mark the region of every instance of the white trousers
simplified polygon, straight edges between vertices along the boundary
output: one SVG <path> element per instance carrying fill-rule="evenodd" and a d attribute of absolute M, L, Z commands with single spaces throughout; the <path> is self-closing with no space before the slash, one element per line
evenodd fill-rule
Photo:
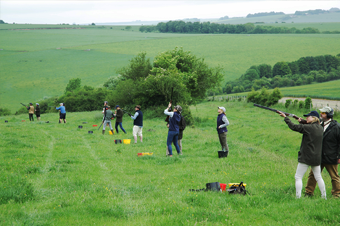
<path fill-rule="evenodd" d="M 298 164 L 295 176 L 295 177 L 296 197 L 299 198 L 301 197 L 301 193 L 303 185 L 302 183 L 302 179 L 309 166 L 303 163 L 298 163 Z M 321 197 L 325 199 L 326 199 L 326 192 L 324 180 L 322 178 L 321 173 L 321 169 L 320 165 L 318 166 L 311 166 L 313 173 L 318 185 L 321 192 Z"/>

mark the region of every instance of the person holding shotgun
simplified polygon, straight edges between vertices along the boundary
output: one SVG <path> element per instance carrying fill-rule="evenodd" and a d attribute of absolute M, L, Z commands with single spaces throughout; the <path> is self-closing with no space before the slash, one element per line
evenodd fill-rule
<path fill-rule="evenodd" d="M 331 193 L 334 198 L 340 198 L 340 178 L 338 172 L 338 165 L 340 162 L 340 158 L 339 154 L 340 150 L 340 124 L 335 120 L 333 120 L 333 116 L 334 112 L 332 108 L 327 106 L 318 110 L 320 110 L 321 119 L 322 121 L 321 125 L 323 128 L 322 153 L 321 172 L 325 167 L 328 172 L 331 178 L 332 185 L 332 189 Z M 305 196 L 312 196 L 314 192 L 316 185 L 316 180 L 313 171 L 310 171 L 306 187 L 305 186 L 306 191 Z"/>
<path fill-rule="evenodd" d="M 279 115 L 285 118 L 284 120 L 290 129 L 297 132 L 303 134 L 300 150 L 298 153 L 298 164 L 295 176 L 296 197 L 300 199 L 303 184 L 302 183 L 302 178 L 310 165 L 315 178 L 319 186 L 321 193 L 322 198 L 326 199 L 326 190 L 324 181 L 321 175 L 321 170 L 320 166 L 321 162 L 322 144 L 323 134 L 323 128 L 320 124 L 319 115 L 316 111 L 312 111 L 305 115 L 307 124 L 295 124 L 287 117 L 285 113 L 278 111 Z M 298 121 L 300 122 L 303 120 L 299 117 Z"/>
<path fill-rule="evenodd" d="M 30 121 L 34 121 L 33 115 L 34 113 L 34 107 L 32 103 L 28 104 L 31 106 L 27 107 L 26 105 L 27 110 L 29 110 L 29 119 Z"/>
<path fill-rule="evenodd" d="M 134 142 L 136 145 L 137 141 L 137 134 L 140 138 L 140 142 L 143 142 L 142 130 L 143 128 L 143 114 L 141 110 L 141 106 L 140 105 L 136 105 L 135 108 L 135 113 L 133 117 L 130 113 L 129 115 L 134 121 L 133 134 L 134 138 Z"/>
<path fill-rule="evenodd" d="M 60 103 L 60 107 L 56 108 L 56 110 L 60 110 L 59 124 L 63 120 L 65 124 L 66 122 L 66 109 L 64 103 Z"/>
<path fill-rule="evenodd" d="M 171 143 L 173 142 L 177 151 L 178 154 L 181 154 L 179 145 L 178 144 L 179 127 L 179 123 L 181 119 L 181 117 L 179 113 L 182 109 L 180 105 L 175 106 L 173 112 L 169 112 L 169 108 L 171 107 L 171 103 L 169 103 L 168 108 L 164 110 L 164 114 L 165 114 L 169 116 L 169 128 L 167 140 L 168 151 L 169 153 L 169 157 L 172 157 L 172 148 Z"/>
<path fill-rule="evenodd" d="M 112 129 L 111 119 L 114 117 L 112 112 L 110 106 L 105 106 L 105 112 L 104 117 L 103 128 L 102 133 L 104 136 L 106 125 L 108 124 L 112 133 L 113 134 L 114 134 L 113 127 Z"/>

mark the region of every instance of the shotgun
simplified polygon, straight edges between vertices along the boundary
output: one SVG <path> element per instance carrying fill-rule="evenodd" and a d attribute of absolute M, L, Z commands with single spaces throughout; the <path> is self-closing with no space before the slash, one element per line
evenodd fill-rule
<path fill-rule="evenodd" d="M 123 112 L 127 114 L 131 117 L 133 115 L 123 109 L 122 110 Z"/>
<path fill-rule="evenodd" d="M 171 106 L 168 110 L 170 113 L 172 110 L 172 102 L 173 88 L 172 89 L 170 98 L 170 102 Z M 165 120 L 168 124 L 169 122 L 170 116 L 168 115 Z"/>
<path fill-rule="evenodd" d="M 280 112 L 279 110 L 263 106 L 258 104 L 254 104 L 254 106 L 268 110 L 278 113 Z M 280 111 L 283 113 L 287 116 L 290 117 L 294 117 L 292 118 L 297 119 L 301 118 L 293 114 Z M 300 123 L 303 124 L 307 124 L 307 121 L 303 119 L 301 119 Z"/>

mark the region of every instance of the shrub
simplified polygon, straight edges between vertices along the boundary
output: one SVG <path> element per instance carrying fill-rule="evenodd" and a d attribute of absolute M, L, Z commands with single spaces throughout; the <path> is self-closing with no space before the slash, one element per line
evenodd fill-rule
<path fill-rule="evenodd" d="M 301 109 L 304 108 L 305 104 L 305 102 L 301 100 L 301 101 L 298 102 L 298 106 L 300 110 Z"/>
<path fill-rule="evenodd" d="M 9 115 L 11 114 L 10 109 L 4 108 L 0 108 L 0 116 L 4 116 Z"/>
<path fill-rule="evenodd" d="M 309 97 L 308 96 L 305 100 L 305 107 L 304 105 L 305 109 L 311 109 L 313 107 L 311 98 Z"/>
<path fill-rule="evenodd" d="M 287 99 L 285 103 L 285 108 L 288 108 L 292 102 L 292 99 Z"/>

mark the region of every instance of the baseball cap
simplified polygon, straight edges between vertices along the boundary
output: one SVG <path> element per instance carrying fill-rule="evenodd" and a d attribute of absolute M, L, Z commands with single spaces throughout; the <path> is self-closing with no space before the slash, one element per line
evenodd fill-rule
<path fill-rule="evenodd" d="M 118 108 L 120 106 L 118 105 L 117 104 L 115 108 Z"/>
<path fill-rule="evenodd" d="M 304 117 L 313 116 L 319 118 L 319 115 L 317 111 L 311 111 L 310 113 L 303 115 Z"/>
<path fill-rule="evenodd" d="M 223 107 L 218 107 L 218 109 L 220 109 L 224 112 L 226 112 L 226 109 Z"/>

